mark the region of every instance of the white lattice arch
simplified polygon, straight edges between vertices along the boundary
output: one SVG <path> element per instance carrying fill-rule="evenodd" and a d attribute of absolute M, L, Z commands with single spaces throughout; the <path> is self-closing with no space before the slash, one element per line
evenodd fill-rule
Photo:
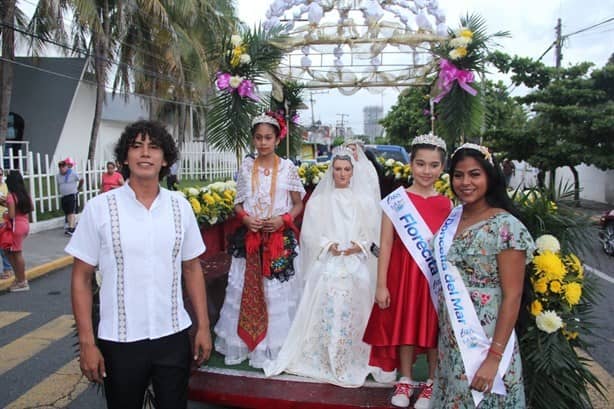
<path fill-rule="evenodd" d="M 275 0 L 267 11 L 265 27 L 272 27 L 282 23 L 288 38 L 282 45 L 288 51 L 277 73 L 283 79 L 301 82 L 307 88 L 336 88 L 345 95 L 350 95 L 363 88 L 373 91 L 387 87 L 403 87 L 429 84 L 427 76 L 435 70 L 432 48 L 445 38 L 447 29 L 443 12 L 439 9 L 437 0 Z"/>

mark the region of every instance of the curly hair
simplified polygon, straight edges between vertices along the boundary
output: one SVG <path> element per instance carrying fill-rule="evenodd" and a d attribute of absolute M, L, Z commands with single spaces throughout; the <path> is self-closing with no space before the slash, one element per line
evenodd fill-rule
<path fill-rule="evenodd" d="M 167 165 L 162 167 L 159 173 L 159 180 L 162 180 L 169 172 L 170 167 L 178 160 L 179 156 L 178 150 L 174 140 L 163 124 L 157 121 L 145 120 L 141 120 L 127 126 L 116 145 L 114 150 L 116 162 L 122 164 L 121 169 L 121 173 L 124 178 L 128 179 L 130 175 L 130 169 L 124 165 L 127 158 L 129 148 L 130 148 L 138 137 L 143 138 L 149 136 L 150 140 L 161 148 Z"/>

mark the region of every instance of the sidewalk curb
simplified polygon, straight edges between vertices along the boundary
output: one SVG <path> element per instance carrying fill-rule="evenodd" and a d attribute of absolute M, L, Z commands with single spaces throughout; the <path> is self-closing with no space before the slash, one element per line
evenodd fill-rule
<path fill-rule="evenodd" d="M 73 256 L 63 256 L 51 261 L 31 268 L 26 271 L 26 276 L 28 280 L 32 280 L 40 277 L 50 272 L 67 266 L 73 263 Z M 0 291 L 4 291 L 8 289 L 15 279 L 12 277 L 5 280 L 0 280 Z"/>

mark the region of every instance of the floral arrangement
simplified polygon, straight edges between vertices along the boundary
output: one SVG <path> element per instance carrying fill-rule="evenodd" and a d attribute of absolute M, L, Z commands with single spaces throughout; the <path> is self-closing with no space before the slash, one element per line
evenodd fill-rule
<path fill-rule="evenodd" d="M 236 194 L 236 183 L 233 181 L 216 182 L 200 188 L 189 187 L 180 191 L 186 198 L 191 205 L 198 222 L 207 226 L 212 226 L 228 219 L 234 213 L 234 201 Z"/>
<path fill-rule="evenodd" d="M 232 47 L 228 52 L 229 59 L 228 64 L 232 72 L 218 72 L 216 75 L 216 84 L 219 90 L 231 93 L 236 92 L 242 98 L 249 98 L 255 101 L 260 101 L 259 97 L 254 92 L 254 83 L 247 76 L 249 73 L 249 66 L 252 62 L 251 56 L 247 52 L 247 47 L 242 36 L 236 34 L 231 36 L 230 41 Z"/>
<path fill-rule="evenodd" d="M 591 331 L 592 324 L 590 318 L 596 293 L 591 280 L 585 276 L 582 262 L 571 249 L 589 241 L 586 236 L 590 233 L 588 220 L 568 206 L 565 192 L 554 193 L 537 189 L 511 192 L 511 194 L 523 221 L 536 241 L 537 250 L 531 263 L 527 266 L 524 304 L 526 308 L 521 311 L 518 328 L 523 368 L 527 406 L 536 409 L 558 408 L 565 409 L 592 407 L 587 390 L 589 384 L 603 395 L 603 386 L 588 369 L 588 360 L 577 355 L 576 347 L 587 348 L 585 338 Z"/>
<path fill-rule="evenodd" d="M 476 134 L 481 124 L 484 110 L 478 90 L 473 84 L 476 80 L 475 76 L 484 73 L 490 44 L 494 38 L 508 36 L 508 32 L 500 32 L 490 35 L 486 32 L 485 20 L 477 15 L 468 15 L 460 19 L 460 27 L 455 30 L 449 30 L 448 37 L 435 48 L 434 52 L 439 58 L 439 68 L 436 81 L 431 92 L 433 102 L 438 104 L 439 132 L 451 141 L 460 136 Z"/>
<path fill-rule="evenodd" d="M 408 182 L 411 175 L 411 169 L 409 165 L 395 160 L 391 158 L 378 157 L 377 160 L 382 165 L 384 172 L 384 177 L 391 177 L 398 181 Z"/>
<path fill-rule="evenodd" d="M 328 168 L 329 164 L 327 163 L 310 163 L 308 164 L 302 164 L 298 169 L 298 174 L 306 190 L 313 190 L 322 178 L 324 174 Z"/>

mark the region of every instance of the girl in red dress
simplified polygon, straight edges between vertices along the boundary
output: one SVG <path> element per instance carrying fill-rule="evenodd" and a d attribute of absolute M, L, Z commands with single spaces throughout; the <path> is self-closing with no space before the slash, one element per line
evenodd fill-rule
<path fill-rule="evenodd" d="M 437 360 L 437 338 L 438 326 L 437 313 L 431 299 L 429 283 L 396 232 L 391 219 L 383 213 L 377 279 L 376 299 L 363 340 L 372 346 L 370 361 L 370 365 L 378 367 L 387 372 L 398 370 L 400 378 L 396 384 L 391 403 L 398 407 L 408 407 L 414 390 L 419 387 L 412 381 L 412 366 L 417 352 L 426 350 L 429 364 L 429 378 L 421 389 L 415 408 L 428 408 Z M 406 193 L 421 217 L 433 234 L 437 232 L 451 210 L 451 201 L 434 190 L 434 185 L 443 171 L 446 154 L 445 142 L 435 135 L 429 134 L 416 137 L 412 142 L 410 166 L 412 170 L 413 182 Z"/>

